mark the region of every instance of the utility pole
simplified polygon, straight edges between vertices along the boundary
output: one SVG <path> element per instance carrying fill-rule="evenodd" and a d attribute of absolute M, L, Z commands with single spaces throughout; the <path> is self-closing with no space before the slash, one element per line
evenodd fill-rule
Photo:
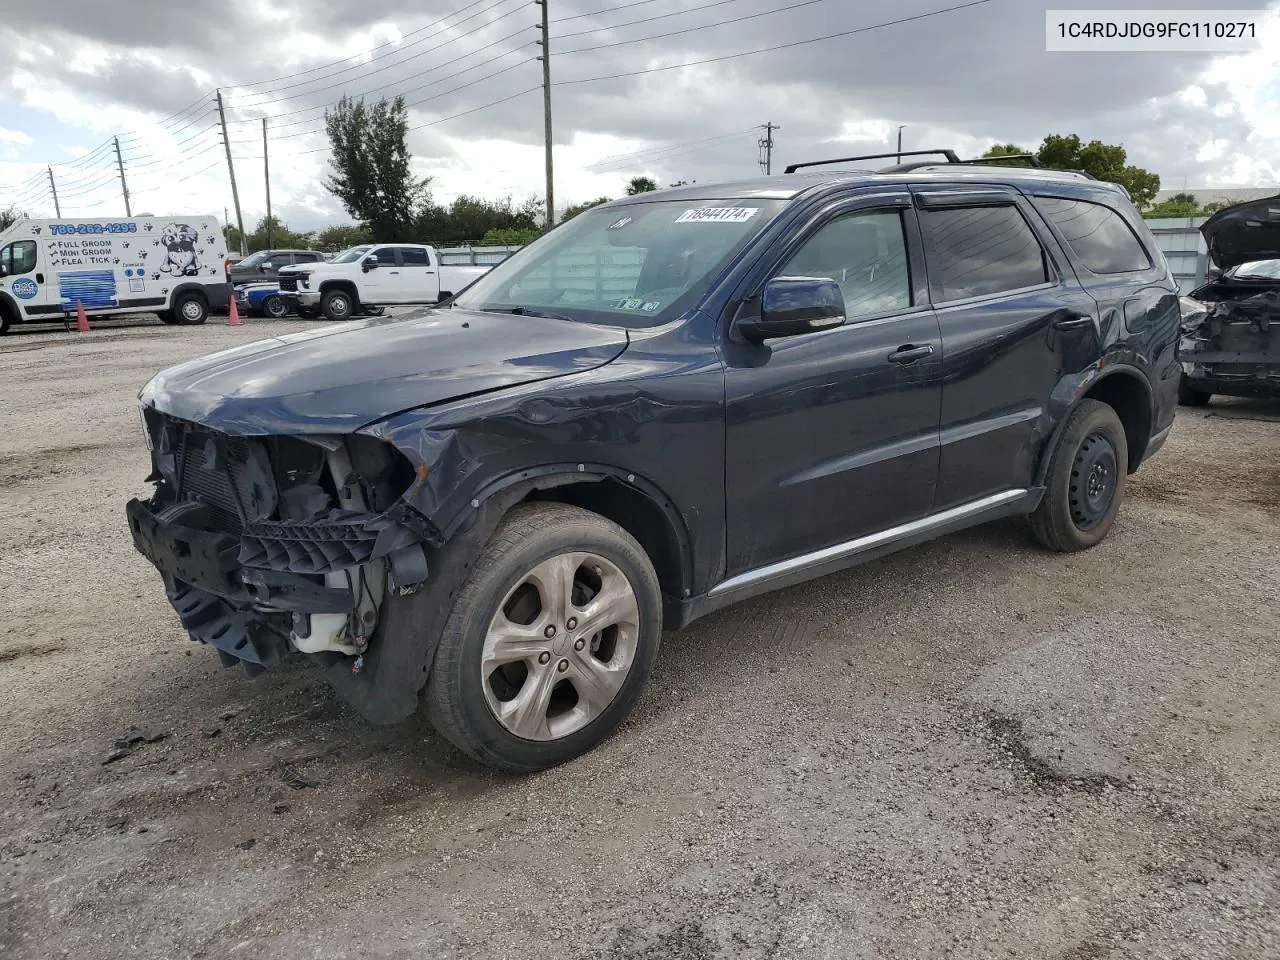
<path fill-rule="evenodd" d="M 56 190 L 56 186 L 51 166 L 48 166 L 48 176 L 55 206 L 55 214 L 60 220 L 61 216 L 59 202 Z"/>
<path fill-rule="evenodd" d="M 125 176 L 120 145 L 118 136 L 114 138 L 114 145 L 117 158 L 118 166 L 127 218 L 132 218 L 130 197 Z"/>
<path fill-rule="evenodd" d="M 266 214 L 267 244 L 268 248 L 273 247 L 273 224 L 272 220 L 269 163 L 268 153 L 267 118 L 262 117 L 263 135 L 264 163 L 264 170 L 266 197 Z"/>
<path fill-rule="evenodd" d="M 553 156 L 553 133 L 551 103 L 551 86 L 548 0 L 533 0 L 542 8 L 540 29 L 542 37 L 538 42 L 542 47 L 542 56 L 538 58 L 542 61 L 544 112 L 545 166 L 546 216 L 546 228 L 550 229 L 555 223 Z"/>
<path fill-rule="evenodd" d="M 764 137 L 759 140 L 761 151 L 760 165 L 767 175 L 771 175 L 772 157 L 774 147 L 773 132 L 782 128 L 768 121 L 764 126 L 766 132 Z"/>
<path fill-rule="evenodd" d="M 216 92 L 216 100 L 228 165 L 234 205 L 237 217 L 237 222 L 240 238 L 240 252 L 243 256 L 247 253 L 245 233 L 234 169 L 229 138 L 227 131 L 223 99 L 219 88 Z"/>
<path fill-rule="evenodd" d="M 902 131 L 905 125 L 899 125 L 897 131 L 897 156 L 896 160 L 899 164 L 901 163 L 902 143 Z"/>

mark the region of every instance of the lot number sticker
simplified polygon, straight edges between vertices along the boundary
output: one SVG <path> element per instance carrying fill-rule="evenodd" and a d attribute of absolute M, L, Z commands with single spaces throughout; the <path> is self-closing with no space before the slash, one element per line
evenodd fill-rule
<path fill-rule="evenodd" d="M 702 222 L 725 223 L 742 223 L 748 221 L 758 212 L 758 208 L 741 208 L 723 207 L 721 208 L 703 208 L 686 210 L 676 218 L 676 223 L 698 223 Z"/>

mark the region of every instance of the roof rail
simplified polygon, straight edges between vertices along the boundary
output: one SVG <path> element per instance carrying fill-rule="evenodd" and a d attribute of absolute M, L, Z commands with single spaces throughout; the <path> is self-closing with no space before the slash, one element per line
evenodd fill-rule
<path fill-rule="evenodd" d="M 1031 154 L 1014 154 L 1012 155 L 1006 155 L 976 158 L 964 161 L 964 163 L 971 164 L 1000 165 L 1001 161 L 1014 160 L 1023 160 L 1027 161 L 1027 166 L 1037 168 L 1042 167 L 1037 157 Z"/>
<path fill-rule="evenodd" d="M 800 169 L 810 167 L 893 157 L 940 155 L 945 157 L 948 163 L 957 163 L 961 162 L 958 156 L 953 150 L 947 149 L 927 150 L 907 151 L 837 158 L 826 160 L 795 163 L 788 165 L 784 172 L 789 175 Z"/>

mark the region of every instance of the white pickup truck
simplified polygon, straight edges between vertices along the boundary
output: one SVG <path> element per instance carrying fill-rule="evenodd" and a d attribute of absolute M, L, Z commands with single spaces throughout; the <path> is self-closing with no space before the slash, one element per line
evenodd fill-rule
<path fill-rule="evenodd" d="M 435 248 L 420 244 L 367 244 L 354 247 L 325 262 L 302 264 L 281 268 L 278 277 L 281 297 L 302 316 L 313 317 L 323 314 L 329 320 L 347 320 L 365 308 L 402 304 L 430 304 L 457 293 L 489 270 L 490 266 L 441 266 Z"/>

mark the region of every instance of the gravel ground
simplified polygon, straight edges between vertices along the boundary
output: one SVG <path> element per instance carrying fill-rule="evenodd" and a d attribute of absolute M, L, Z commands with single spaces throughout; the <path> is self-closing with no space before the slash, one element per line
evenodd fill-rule
<path fill-rule="evenodd" d="M 1276 576 L 1280 522 L 1280 405 L 1230 400 L 1180 415 L 1169 446 L 1134 479 L 1116 531 L 1096 550 L 1064 558 L 1039 551 L 1019 522 L 998 523 L 724 611 L 667 640 L 649 691 L 622 732 L 584 759 L 540 775 L 512 780 L 480 771 L 442 744 L 424 722 L 373 730 L 337 701 L 315 670 L 302 663 L 251 681 L 184 637 L 150 566 L 131 547 L 122 510 L 148 470 L 133 397 L 157 367 L 308 323 L 256 321 L 240 329 L 101 322 L 91 335 L 24 331 L 0 340 L 0 958 L 159 958 L 681 958 L 1232 958 L 1280 956 L 1280 615 Z"/>

